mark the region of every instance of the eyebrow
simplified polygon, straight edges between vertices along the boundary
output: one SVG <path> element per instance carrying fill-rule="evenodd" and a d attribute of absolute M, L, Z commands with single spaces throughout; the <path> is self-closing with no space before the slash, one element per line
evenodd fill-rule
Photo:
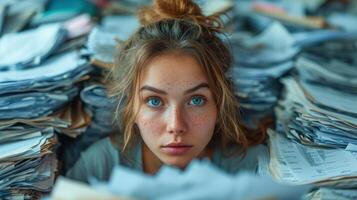
<path fill-rule="evenodd" d="M 148 90 L 156 93 L 165 95 L 168 93 L 163 90 L 161 90 L 151 86 L 146 85 L 142 87 L 141 87 L 140 91 L 144 90 Z M 185 91 L 184 93 L 186 94 L 191 93 L 199 89 L 204 88 L 209 88 L 209 85 L 206 83 L 201 83 L 196 86 Z"/>

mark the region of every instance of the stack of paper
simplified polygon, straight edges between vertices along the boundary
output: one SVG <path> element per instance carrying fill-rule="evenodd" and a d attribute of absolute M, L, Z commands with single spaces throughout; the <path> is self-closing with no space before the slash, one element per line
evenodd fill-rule
<path fill-rule="evenodd" d="M 286 29 L 280 24 L 276 22 L 271 24 L 264 32 L 257 36 L 236 35 L 232 35 L 233 53 L 235 60 L 235 65 L 232 71 L 229 75 L 232 77 L 236 87 L 236 96 L 238 97 L 244 122 L 251 128 L 257 128 L 261 119 L 273 115 L 273 109 L 277 102 L 281 87 L 277 79 L 293 67 L 292 60 L 299 51 L 299 49 L 292 46 L 294 44 L 294 40 Z"/>
<path fill-rule="evenodd" d="M 336 112 L 339 107 L 332 107 L 336 110 L 330 109 L 325 105 L 320 106 L 312 103 L 309 99 L 313 98 L 318 92 L 311 95 L 303 90 L 304 88 L 295 80 L 291 78 L 283 79 L 286 89 L 285 100 L 280 102 L 276 110 L 276 114 L 278 119 L 278 125 L 282 128 L 289 138 L 305 144 L 325 146 L 339 148 L 345 148 L 349 145 L 353 145 L 357 144 L 357 131 L 356 133 L 357 122 L 356 118 L 348 114 L 348 112 Z M 340 99 L 334 103 L 336 104 L 341 104 L 340 108 L 345 110 L 350 107 L 352 112 L 354 103 L 352 97 L 346 98 L 340 94 L 337 96 L 328 96 L 331 98 L 323 100 L 332 100 Z M 309 88 L 310 84 L 304 83 L 305 88 L 316 89 L 317 88 L 313 86 Z M 325 88 L 321 89 L 321 92 L 326 92 Z M 334 94 L 332 93 L 324 93 L 327 94 Z M 344 102 L 349 104 L 343 104 Z"/>
<path fill-rule="evenodd" d="M 2 89 L 0 92 L 0 120 L 21 119 L 33 119 L 47 116 L 57 111 L 74 98 L 79 93 L 79 89 L 74 84 L 82 80 L 84 76 L 90 72 L 91 68 L 87 66 L 85 60 L 82 60 L 76 52 L 68 52 L 51 58 L 41 65 L 30 69 L 16 70 L 0 72 L 0 85 Z"/>
<path fill-rule="evenodd" d="M 284 86 L 282 96 L 275 110 L 277 118 L 276 131 L 270 130 L 269 138 L 271 158 L 269 165 L 270 173 L 279 181 L 295 184 L 307 184 L 314 183 L 320 186 L 328 186 L 334 189 L 345 188 L 349 189 L 357 187 L 357 97 L 357 63 L 349 56 L 355 53 L 352 47 L 344 57 L 329 57 L 325 54 L 338 55 L 338 49 L 329 49 L 332 43 L 340 45 L 346 41 L 355 42 L 357 38 L 334 38 L 334 42 L 327 40 L 332 37 L 326 37 L 318 43 L 312 42 L 317 38 L 311 40 L 297 60 L 295 65 L 296 73 L 281 80 Z M 321 188 L 314 193 L 315 198 L 323 193 L 330 194 Z M 321 48 L 321 51 L 315 51 L 310 49 Z"/>
<path fill-rule="evenodd" d="M 269 167 L 271 174 L 276 180 L 287 183 L 300 185 L 314 183 L 323 186 L 327 185 L 342 188 L 355 188 L 357 185 L 357 154 L 352 153 L 352 152 L 340 149 L 329 149 L 318 147 L 308 146 L 292 142 L 281 133 L 269 130 L 270 160 Z"/>
<path fill-rule="evenodd" d="M 324 31 L 314 31 L 310 33 L 308 32 L 295 34 L 296 44 L 305 48 L 304 53 L 300 55 L 296 62 L 295 67 L 297 72 L 295 78 L 286 78 L 282 80 L 284 87 L 284 94 L 276 110 L 278 128 L 280 128 L 289 138 L 301 143 L 311 145 L 346 149 L 356 151 L 357 139 L 357 76 L 356 47 L 346 44 L 349 43 L 354 44 L 357 40 L 357 35 L 352 32 Z"/>
<path fill-rule="evenodd" d="M 354 93 L 356 84 L 351 84 L 351 82 L 356 81 L 357 78 L 346 78 L 347 81 L 343 82 L 343 76 L 339 76 L 338 73 L 330 73 L 327 74 L 333 76 L 337 79 L 330 79 L 326 76 L 322 77 L 329 81 L 324 81 L 324 84 L 334 85 L 335 88 L 316 83 L 317 79 L 313 82 L 302 80 L 298 81 L 292 78 L 282 79 L 285 87 L 284 99 L 280 102 L 276 110 L 276 114 L 278 119 L 278 125 L 281 126 L 288 137 L 305 144 L 325 146 L 328 147 L 353 149 L 357 144 L 357 95 Z M 310 66 L 308 60 L 302 58 L 297 61 L 298 70 L 308 68 L 305 66 L 315 67 L 315 71 L 310 71 L 310 75 L 317 76 L 323 76 L 318 70 L 325 72 L 327 68 L 323 68 L 310 61 Z M 337 84 L 339 80 L 344 84 Z"/>
<path fill-rule="evenodd" d="M 75 83 L 81 81 L 82 78 L 92 70 L 87 64 L 85 60 L 80 57 L 79 53 L 73 51 L 69 51 L 59 55 L 53 56 L 47 60 L 42 64 L 32 68 L 28 69 L 5 71 L 0 71 L 0 85 L 1 89 L 0 94 L 9 93 L 31 91 L 50 91 L 57 88 L 62 88 L 67 86 L 71 86 Z"/>
<path fill-rule="evenodd" d="M 0 113 L 0 120 L 8 119 L 12 119 L 21 118 L 25 119 L 41 117 L 46 116 L 52 113 L 62 107 L 66 103 L 72 100 L 74 96 L 78 93 L 78 89 L 74 87 L 75 88 L 63 88 L 63 89 L 46 92 L 38 93 L 40 92 L 32 92 L 9 94 L 3 94 L 0 98 L 0 106 L 1 104 Z"/>
<path fill-rule="evenodd" d="M 0 148 L 0 199 L 29 198 L 39 197 L 40 192 L 49 192 L 54 184 L 54 177 L 57 170 L 57 160 L 55 152 L 59 144 L 56 133 L 62 133 L 74 138 L 84 132 L 90 122 L 90 116 L 86 114 L 80 101 L 76 99 L 80 91 L 79 83 L 87 78 L 92 69 L 77 51 L 69 51 L 50 56 L 65 39 L 65 35 L 60 24 L 48 24 L 32 30 L 5 35 L 0 41 L 0 57 L 2 57 L 0 65 Z"/>
<path fill-rule="evenodd" d="M 266 177 L 258 177 L 249 173 L 233 174 L 228 174 L 215 167 L 210 161 L 193 161 L 184 171 L 168 166 L 163 166 L 157 174 L 153 176 L 144 174 L 124 167 L 118 166 L 115 168 L 110 179 L 109 183 L 101 183 L 93 180 L 91 193 L 95 191 L 97 195 L 102 194 L 104 199 L 121 199 L 124 197 L 129 197 L 135 199 L 171 199 L 175 200 L 218 199 L 236 200 L 245 199 L 255 200 L 260 199 L 299 199 L 303 194 L 307 192 L 310 186 L 289 186 L 277 183 Z M 53 200 L 59 199 L 70 200 L 72 195 L 79 199 L 83 199 L 89 195 L 85 192 L 88 188 L 81 188 L 82 193 L 72 190 L 66 190 L 66 192 L 60 192 L 71 185 L 79 188 L 80 184 L 74 182 L 61 179 L 55 187 L 52 196 Z"/>
<path fill-rule="evenodd" d="M 38 130 L 43 128 L 52 127 L 59 133 L 63 133 L 69 136 L 74 138 L 84 132 L 90 122 L 90 117 L 84 110 L 81 104 L 81 101 L 74 101 L 72 102 L 51 115 L 37 118 L 27 119 L 18 119 L 4 120 L 0 120 L 0 131 L 1 129 L 0 143 L 6 142 L 14 140 L 21 139 L 20 136 L 28 137 L 26 135 L 34 130 Z"/>
<path fill-rule="evenodd" d="M 44 128 L 46 129 L 28 130 L 28 134 L 18 137 L 17 140 L 9 141 L 0 144 L 0 175 L 0 196 L 5 199 L 17 194 L 22 194 L 26 191 L 31 190 L 41 192 L 49 192 L 54 182 L 55 173 L 57 168 L 57 160 L 55 159 L 54 152 L 57 142 L 53 128 Z M 16 193 L 16 190 L 24 191 Z"/>

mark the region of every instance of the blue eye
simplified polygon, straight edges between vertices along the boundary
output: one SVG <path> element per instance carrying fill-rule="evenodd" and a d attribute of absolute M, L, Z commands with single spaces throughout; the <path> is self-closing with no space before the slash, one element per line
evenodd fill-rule
<path fill-rule="evenodd" d="M 190 103 L 188 104 L 192 105 L 199 106 L 204 104 L 205 103 L 205 99 L 202 97 L 196 96 L 198 97 L 195 97 L 191 98 Z"/>
<path fill-rule="evenodd" d="M 151 97 L 153 98 L 149 98 L 147 101 L 147 104 L 151 107 L 157 107 L 161 106 L 162 102 L 159 98 Z"/>

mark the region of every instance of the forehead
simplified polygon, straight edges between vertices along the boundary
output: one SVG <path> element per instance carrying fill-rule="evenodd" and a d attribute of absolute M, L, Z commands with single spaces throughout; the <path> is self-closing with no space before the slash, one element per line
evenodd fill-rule
<path fill-rule="evenodd" d="M 155 57 L 148 62 L 144 67 L 141 75 L 140 86 L 147 85 L 159 87 L 160 89 L 164 89 L 169 90 L 173 88 L 178 89 L 183 88 L 181 89 L 189 88 L 203 82 L 209 83 L 203 69 L 203 68 L 196 59 L 192 55 L 180 53 L 167 53 Z"/>

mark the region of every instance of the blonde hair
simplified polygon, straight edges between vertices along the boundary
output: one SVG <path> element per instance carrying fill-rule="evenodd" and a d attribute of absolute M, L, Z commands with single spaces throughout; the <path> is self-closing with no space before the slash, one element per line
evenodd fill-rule
<path fill-rule="evenodd" d="M 116 114 L 115 118 L 119 120 L 121 130 L 120 145 L 120 149 L 123 151 L 132 146 L 139 136 L 139 130 L 135 124 L 135 120 L 138 112 L 134 105 L 137 98 L 137 89 L 140 79 L 140 75 L 147 62 L 154 57 L 164 53 L 173 52 L 187 53 L 195 57 L 202 67 L 207 77 L 210 89 L 214 95 L 218 113 L 218 121 L 215 128 L 215 133 L 209 145 L 216 148 L 219 143 L 222 148 L 230 144 L 240 145 L 244 151 L 249 145 L 254 143 L 242 130 L 240 125 L 238 104 L 233 92 L 233 88 L 231 82 L 224 76 L 232 62 L 232 57 L 228 48 L 217 35 L 221 32 L 221 24 L 217 16 L 204 16 L 198 6 L 190 0 L 156 0 L 153 6 L 144 8 L 139 13 L 139 17 L 143 26 L 118 48 L 119 53 L 115 59 L 114 67 L 110 74 L 111 82 L 109 89 L 110 94 L 118 99 Z"/>

